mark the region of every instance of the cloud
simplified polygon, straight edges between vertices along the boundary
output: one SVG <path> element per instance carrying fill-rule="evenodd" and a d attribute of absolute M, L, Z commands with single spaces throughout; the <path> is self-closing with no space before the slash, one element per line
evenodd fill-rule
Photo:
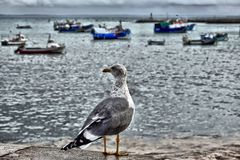
<path fill-rule="evenodd" d="M 219 14 L 223 15 L 225 14 L 236 15 L 240 15 L 240 0 L 0 0 L 0 14 L 15 14 L 13 13 L 21 14 L 25 13 L 29 14 L 33 13 L 44 14 L 104 14 L 108 13 L 119 14 L 144 14 L 152 12 L 155 14 L 163 14 L 167 13 L 178 14 L 185 14 L 191 15 L 198 14 L 200 15 L 205 14 L 214 15 Z"/>
<path fill-rule="evenodd" d="M 74 7 L 95 6 L 113 6 L 126 7 L 133 6 L 137 7 L 158 6 L 162 6 L 177 5 L 181 6 L 188 5 L 192 6 L 192 5 L 196 6 L 221 5 L 236 5 L 240 6 L 240 1 L 238 0 L 130 0 L 79 0 L 2 0 L 0 1 L 5 2 L 1 4 L 7 4 L 11 6 L 43 6 L 56 7 L 63 6 Z"/>

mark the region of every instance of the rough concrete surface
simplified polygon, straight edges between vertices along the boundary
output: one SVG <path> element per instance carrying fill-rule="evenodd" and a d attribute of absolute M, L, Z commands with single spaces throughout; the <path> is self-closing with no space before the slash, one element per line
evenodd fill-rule
<path fill-rule="evenodd" d="M 0 159 L 3 160 L 150 160 L 154 159 L 153 157 L 149 156 L 144 156 L 132 155 L 119 157 L 111 156 L 105 156 L 103 153 L 94 151 L 88 151 L 84 150 L 74 149 L 67 151 L 63 151 L 58 148 L 46 147 L 41 147 L 33 146 L 31 147 L 26 147 L 14 152 L 10 152 L 9 154 L 0 155 Z"/>
<path fill-rule="evenodd" d="M 231 137 L 196 137 L 174 138 L 158 139 L 160 138 L 132 137 L 123 137 L 122 142 L 120 148 L 121 151 L 126 151 L 130 154 L 127 156 L 118 157 L 112 156 L 106 156 L 102 154 L 103 147 L 101 141 L 99 141 L 88 148 L 88 150 L 82 150 L 77 148 L 65 151 L 60 150 L 61 147 L 69 141 L 69 139 L 65 139 L 59 140 L 49 143 L 44 142 L 38 143 L 29 144 L 21 145 L 5 143 L 0 143 L 0 160 L 157 160 L 225 160 L 240 160 L 240 136 L 233 136 Z M 111 139 L 109 139 L 107 149 L 112 153 L 115 149 L 115 144 L 111 142 Z"/>

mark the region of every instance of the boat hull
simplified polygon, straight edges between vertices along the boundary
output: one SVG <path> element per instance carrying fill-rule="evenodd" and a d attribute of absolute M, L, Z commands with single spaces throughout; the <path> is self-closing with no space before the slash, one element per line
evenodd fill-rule
<path fill-rule="evenodd" d="M 92 33 L 94 40 L 106 40 L 121 39 L 130 39 L 130 35 L 131 33 L 130 29 L 126 29 L 120 32 L 114 33 L 100 33 L 92 32 Z"/>
<path fill-rule="evenodd" d="M 60 33 L 65 33 L 68 32 L 66 33 L 73 32 L 71 33 L 80 32 L 90 32 L 92 29 L 94 25 L 90 24 L 91 25 L 80 26 L 76 26 L 68 28 L 66 27 L 59 27 L 58 30 Z"/>
<path fill-rule="evenodd" d="M 16 46 L 20 45 L 24 45 L 26 43 L 24 42 L 15 42 L 5 41 L 1 41 L 1 45 L 4 46 L 9 46 L 16 45 Z"/>
<path fill-rule="evenodd" d="M 186 40 L 188 41 L 183 41 L 183 44 L 186 45 L 213 45 L 217 42 L 214 40 Z"/>
<path fill-rule="evenodd" d="M 20 29 L 31 29 L 33 28 L 29 25 L 25 25 L 27 26 L 18 26 L 15 28 Z"/>
<path fill-rule="evenodd" d="M 158 41 L 148 40 L 148 45 L 164 45 L 165 44 L 165 40 L 161 41 Z"/>
<path fill-rule="evenodd" d="M 187 32 L 187 28 L 186 26 L 171 28 L 168 26 L 163 26 L 160 24 L 155 24 L 154 27 L 154 32 L 157 33 L 185 33 Z"/>
<path fill-rule="evenodd" d="M 59 54 L 63 53 L 63 51 L 65 48 L 65 46 L 60 46 L 62 47 L 52 48 L 18 48 L 15 52 L 15 53 L 22 54 Z"/>

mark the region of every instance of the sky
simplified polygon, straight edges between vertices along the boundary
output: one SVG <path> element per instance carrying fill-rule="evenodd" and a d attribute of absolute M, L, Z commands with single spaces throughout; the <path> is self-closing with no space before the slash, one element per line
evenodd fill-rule
<path fill-rule="evenodd" d="M 93 15 L 101 14 L 103 15 L 108 14 L 119 15 L 117 14 L 132 15 L 145 15 L 151 13 L 151 12 L 155 15 L 175 14 L 192 15 L 240 15 L 240 0 L 0 0 L 0 14 L 39 14 L 62 15 Z"/>

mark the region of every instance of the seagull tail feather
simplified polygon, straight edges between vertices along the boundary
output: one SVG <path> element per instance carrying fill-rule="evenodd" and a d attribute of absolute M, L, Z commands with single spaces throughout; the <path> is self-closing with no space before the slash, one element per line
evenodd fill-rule
<path fill-rule="evenodd" d="M 65 150 L 65 151 L 69 149 L 71 149 L 75 147 L 74 142 L 71 142 L 61 148 L 61 150 Z"/>
<path fill-rule="evenodd" d="M 61 150 L 65 150 L 65 151 L 69 149 L 75 148 L 76 147 L 80 147 L 78 148 L 84 149 L 88 147 L 93 141 L 97 141 L 95 140 L 102 138 L 100 137 L 99 137 L 93 140 L 87 139 L 89 137 L 85 137 L 82 131 L 77 137 L 76 139 L 75 137 L 75 140 L 62 147 Z"/>
<path fill-rule="evenodd" d="M 61 150 L 66 150 L 71 149 L 77 147 L 82 148 L 80 149 L 84 149 L 88 147 L 92 142 L 97 140 L 103 137 L 99 136 L 97 136 L 92 134 L 88 131 L 87 130 L 88 127 L 96 121 L 100 119 L 94 119 L 94 121 L 92 121 L 87 125 L 86 126 L 86 127 L 81 130 L 78 135 L 74 140 L 74 141 L 71 142 L 61 148 Z"/>

